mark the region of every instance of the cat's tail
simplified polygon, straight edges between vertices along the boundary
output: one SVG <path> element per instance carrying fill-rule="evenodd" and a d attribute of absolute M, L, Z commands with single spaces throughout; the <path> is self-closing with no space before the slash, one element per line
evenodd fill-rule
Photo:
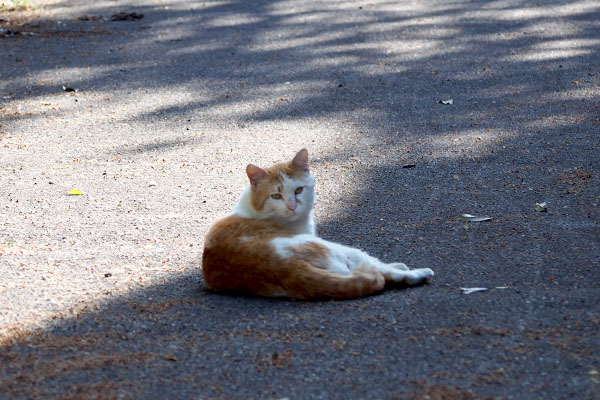
<path fill-rule="evenodd" d="M 362 265 L 354 269 L 353 273 L 349 275 L 342 275 L 336 274 L 328 270 L 314 267 L 304 261 L 296 261 L 294 267 L 282 283 L 283 289 L 286 296 L 299 299 L 347 299 L 360 297 L 374 294 L 382 290 L 385 284 L 385 280 L 382 274 L 376 269 L 367 265 Z"/>

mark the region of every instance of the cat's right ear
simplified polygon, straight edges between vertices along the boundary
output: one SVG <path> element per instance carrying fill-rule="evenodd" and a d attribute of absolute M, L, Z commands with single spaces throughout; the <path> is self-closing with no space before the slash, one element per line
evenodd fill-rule
<path fill-rule="evenodd" d="M 246 167 L 246 172 L 251 184 L 252 188 L 255 188 L 262 179 L 267 176 L 267 172 L 256 165 L 250 164 Z"/>

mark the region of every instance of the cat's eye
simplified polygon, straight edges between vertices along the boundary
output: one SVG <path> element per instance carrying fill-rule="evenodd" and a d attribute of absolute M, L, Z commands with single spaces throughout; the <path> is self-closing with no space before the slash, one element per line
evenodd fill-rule
<path fill-rule="evenodd" d="M 274 193 L 276 194 L 272 194 L 271 197 L 272 198 L 277 200 L 282 199 L 282 195 L 278 193 Z"/>
<path fill-rule="evenodd" d="M 295 190 L 295 194 L 299 194 L 302 193 L 303 189 L 303 187 L 299 187 Z"/>

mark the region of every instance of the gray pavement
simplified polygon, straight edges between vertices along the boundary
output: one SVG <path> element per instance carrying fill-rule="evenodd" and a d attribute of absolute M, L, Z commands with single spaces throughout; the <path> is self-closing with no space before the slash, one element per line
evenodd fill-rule
<path fill-rule="evenodd" d="M 26 11 L 0 12 L 0 398 L 123 399 L 592 399 L 600 397 L 600 138 L 600 3 L 596 1 L 166 1 L 50 1 Z M 200 268 L 203 237 L 214 220 L 229 212 L 246 184 L 244 169 L 249 162 L 267 166 L 290 157 L 303 146 L 310 150 L 317 183 L 317 220 L 322 237 L 365 249 L 380 258 L 433 269 L 437 274 L 430 285 L 407 289 L 394 288 L 374 297 L 342 302 L 307 302 L 223 296 L 206 291 Z M 464 223 L 462 213 L 492 217 L 491 221 Z M 463 295 L 460 287 L 485 287 L 487 291 Z M 116 13 L 130 14 L 130 20 L 111 20 Z M 546 202 L 548 212 L 537 212 L 534 204 Z M 82 195 L 67 195 L 75 187 Z"/>

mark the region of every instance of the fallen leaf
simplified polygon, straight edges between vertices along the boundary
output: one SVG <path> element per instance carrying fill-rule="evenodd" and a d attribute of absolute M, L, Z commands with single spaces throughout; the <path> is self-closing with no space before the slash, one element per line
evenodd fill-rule
<path fill-rule="evenodd" d="M 546 202 L 541 202 L 543 203 L 536 203 L 535 206 L 535 210 L 539 212 L 547 212 L 547 206 Z"/>
<path fill-rule="evenodd" d="M 176 357 L 175 356 L 170 354 L 167 354 L 163 356 L 163 359 L 170 361 L 177 361 Z"/>
<path fill-rule="evenodd" d="M 473 293 L 486 291 L 489 289 L 480 287 L 465 288 L 461 287 L 460 290 L 461 290 L 463 294 L 471 294 Z"/>
<path fill-rule="evenodd" d="M 67 193 L 70 195 L 79 195 L 83 194 L 83 192 L 77 189 L 74 188 L 72 189 Z"/>
<path fill-rule="evenodd" d="M 453 99 L 449 99 L 447 100 L 439 100 L 439 103 L 445 105 L 452 105 L 453 103 Z"/>
<path fill-rule="evenodd" d="M 462 220 L 469 222 L 478 222 L 487 221 L 493 219 L 490 217 L 484 217 L 476 216 L 469 214 L 462 214 L 461 217 Z"/>

